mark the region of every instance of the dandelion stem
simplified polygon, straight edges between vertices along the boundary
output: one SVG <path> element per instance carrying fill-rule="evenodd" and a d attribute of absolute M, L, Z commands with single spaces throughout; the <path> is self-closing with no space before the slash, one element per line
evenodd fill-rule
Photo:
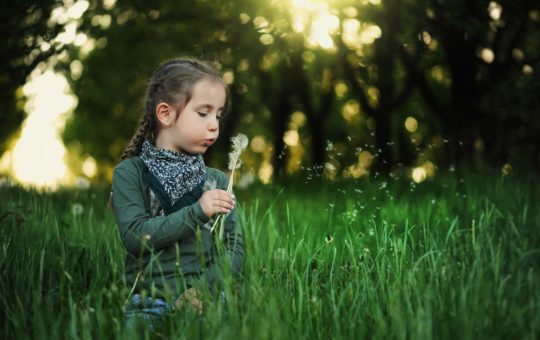
<path fill-rule="evenodd" d="M 227 192 L 231 193 L 232 191 L 234 177 L 234 173 L 236 166 L 237 162 L 237 158 L 234 159 L 233 167 L 229 181 L 227 189 Z M 224 214 L 226 215 L 222 215 L 221 221 L 219 229 L 219 239 L 222 239 L 223 236 L 225 216 L 229 214 Z"/>

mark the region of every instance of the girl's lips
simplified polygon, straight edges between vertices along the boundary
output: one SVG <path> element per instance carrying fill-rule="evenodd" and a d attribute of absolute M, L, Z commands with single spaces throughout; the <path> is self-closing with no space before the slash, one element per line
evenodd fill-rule
<path fill-rule="evenodd" d="M 208 139 L 205 141 L 209 144 L 211 144 L 216 140 L 214 139 Z"/>

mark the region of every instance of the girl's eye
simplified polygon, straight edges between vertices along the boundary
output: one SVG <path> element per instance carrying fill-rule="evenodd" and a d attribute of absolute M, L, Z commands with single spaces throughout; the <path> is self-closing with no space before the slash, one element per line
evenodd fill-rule
<path fill-rule="evenodd" d="M 221 119 L 221 116 L 216 116 L 216 119 L 219 120 Z"/>
<path fill-rule="evenodd" d="M 198 112 L 198 114 L 202 117 L 204 117 L 208 114 L 206 113 L 202 112 Z"/>

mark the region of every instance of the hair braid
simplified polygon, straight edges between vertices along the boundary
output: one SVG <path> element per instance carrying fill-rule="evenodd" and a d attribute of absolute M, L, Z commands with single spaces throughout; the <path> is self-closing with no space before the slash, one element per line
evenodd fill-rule
<path fill-rule="evenodd" d="M 120 158 L 120 162 L 125 159 L 143 143 L 145 139 L 149 138 L 153 139 L 153 134 L 151 130 L 152 120 L 148 113 L 146 113 L 142 117 L 137 130 L 127 147 L 123 152 Z"/>

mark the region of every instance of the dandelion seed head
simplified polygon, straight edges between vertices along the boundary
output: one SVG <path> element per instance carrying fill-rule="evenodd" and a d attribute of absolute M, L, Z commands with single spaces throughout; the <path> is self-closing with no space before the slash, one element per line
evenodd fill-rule
<path fill-rule="evenodd" d="M 84 211 L 84 207 L 79 203 L 76 203 L 72 205 L 72 214 L 75 216 L 81 215 Z"/>
<path fill-rule="evenodd" d="M 242 151 L 247 147 L 248 143 L 248 139 L 246 135 L 242 134 L 239 134 L 231 138 L 231 140 L 233 145 L 233 149 L 236 150 Z"/>
<path fill-rule="evenodd" d="M 278 248 L 274 253 L 274 258 L 277 260 L 285 260 L 287 255 L 285 249 L 281 248 Z"/>
<path fill-rule="evenodd" d="M 228 166 L 229 170 L 237 169 L 241 166 L 238 164 L 238 160 L 241 153 L 244 151 L 248 144 L 248 137 L 243 134 L 239 134 L 231 138 L 232 145 L 233 151 L 229 153 L 229 164 Z"/>

